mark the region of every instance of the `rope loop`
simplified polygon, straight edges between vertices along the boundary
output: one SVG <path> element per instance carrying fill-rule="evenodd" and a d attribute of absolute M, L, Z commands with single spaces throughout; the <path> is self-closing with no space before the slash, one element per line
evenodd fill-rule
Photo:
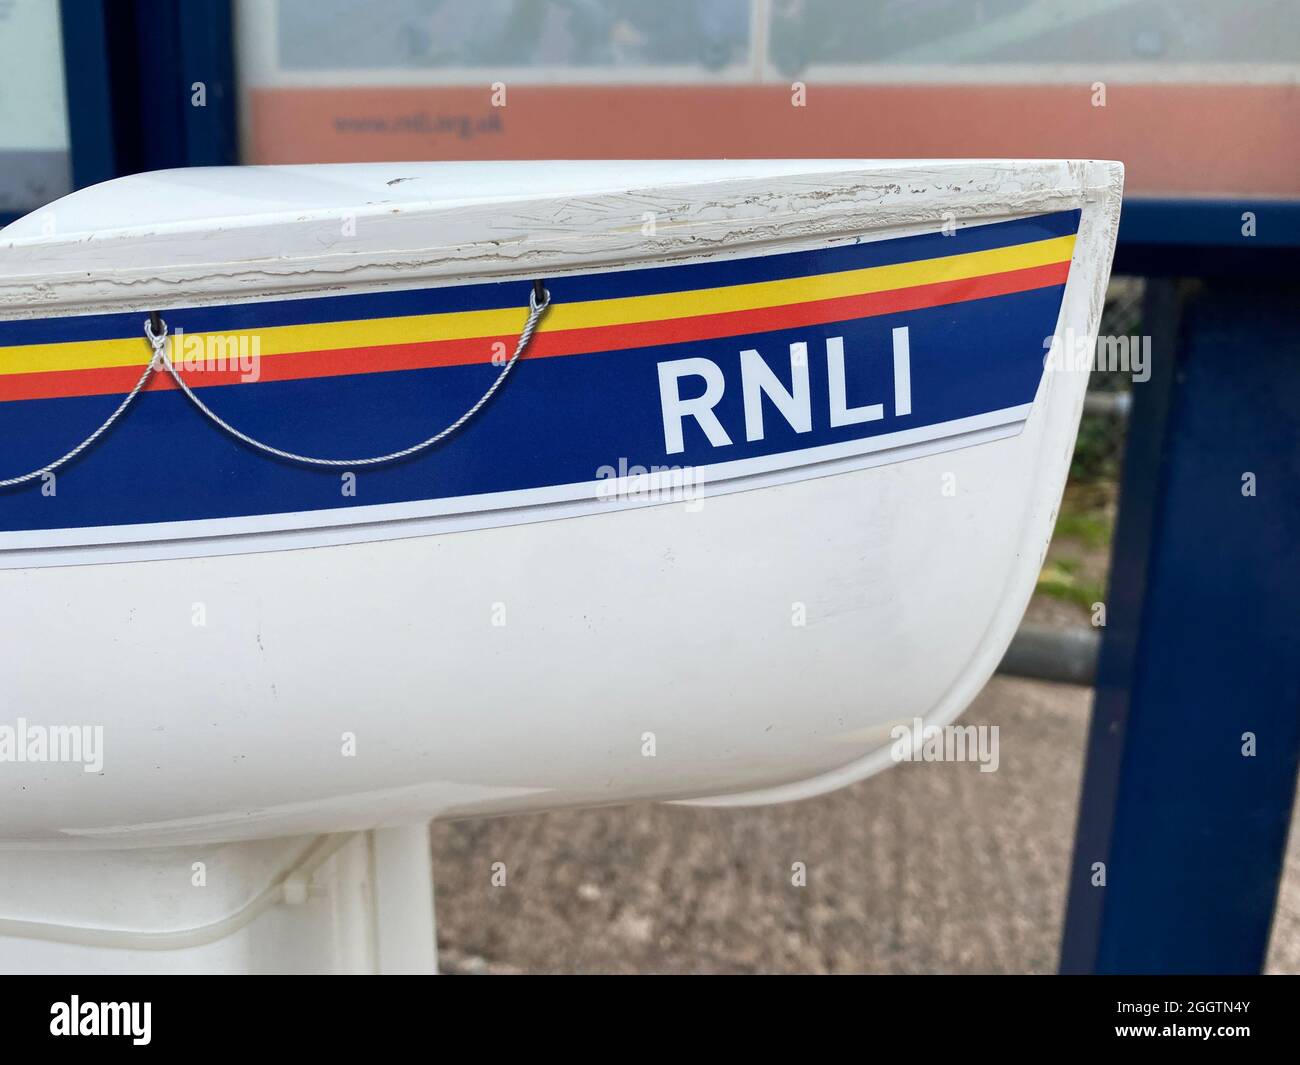
<path fill-rule="evenodd" d="M 302 455 L 267 444 L 239 430 L 223 419 L 204 403 L 184 379 L 171 359 L 167 349 L 169 336 L 167 324 L 156 311 L 143 324 L 144 335 L 152 350 L 152 356 L 135 385 L 105 421 L 81 443 L 51 463 L 21 476 L 0 480 L 0 490 L 32 481 L 54 471 L 77 457 L 108 431 L 128 409 L 155 372 L 166 370 L 197 410 L 225 432 L 251 447 L 276 458 L 317 467 L 339 468 L 380 465 L 398 461 L 425 450 L 456 432 L 475 416 L 501 387 L 519 359 L 528 347 L 551 302 L 551 296 L 540 280 L 535 282 L 529 297 L 529 312 L 513 353 L 486 391 L 459 417 L 437 433 L 404 449 L 373 457 L 333 459 Z"/>

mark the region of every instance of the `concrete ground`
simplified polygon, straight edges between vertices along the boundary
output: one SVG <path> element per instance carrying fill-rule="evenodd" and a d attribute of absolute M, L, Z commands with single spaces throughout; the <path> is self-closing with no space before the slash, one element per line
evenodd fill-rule
<path fill-rule="evenodd" d="M 966 714 L 963 723 L 1000 725 L 1001 765 L 996 773 L 980 773 L 976 764 L 906 763 L 850 788 L 802 803 L 741 811 L 648 805 L 438 824 L 432 833 L 441 965 L 448 972 L 751 973 L 1051 973 L 1056 965 L 1091 695 L 1087 689 L 996 677 Z M 1294 839 L 1274 929 L 1269 971 L 1300 973 L 1300 848 Z M 495 862 L 506 863 L 506 887 L 490 886 Z M 794 862 L 806 864 L 807 886 L 791 885 Z"/>

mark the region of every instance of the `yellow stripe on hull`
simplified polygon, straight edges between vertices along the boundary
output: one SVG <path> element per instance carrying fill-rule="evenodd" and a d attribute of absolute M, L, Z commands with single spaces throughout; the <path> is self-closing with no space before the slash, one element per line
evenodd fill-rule
<path fill-rule="evenodd" d="M 811 276 L 671 293 L 615 298 L 552 306 L 543 329 L 555 331 L 677 319 L 818 301 L 972 278 L 1069 261 L 1076 238 L 1070 235 L 1017 245 L 910 262 Z M 270 327 L 238 331 L 258 335 L 261 356 L 381 346 L 437 340 L 463 340 L 517 334 L 526 312 L 510 308 Z M 142 337 L 110 340 L 0 347 L 0 375 L 143 365 L 149 353 Z M 209 334 L 186 334 L 205 338 Z"/>

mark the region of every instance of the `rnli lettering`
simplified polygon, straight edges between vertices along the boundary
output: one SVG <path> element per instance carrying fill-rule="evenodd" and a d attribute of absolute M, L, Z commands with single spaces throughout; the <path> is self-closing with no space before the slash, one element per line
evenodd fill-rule
<path fill-rule="evenodd" d="M 725 393 L 726 381 L 722 368 L 712 360 L 698 357 L 661 362 L 657 365 L 665 448 L 669 455 L 685 451 L 683 420 L 692 417 L 712 447 L 728 446 L 734 441 L 714 411 Z M 813 426 L 807 343 L 797 342 L 789 344 L 789 389 L 755 348 L 740 351 L 740 382 L 743 398 L 745 440 L 752 442 L 765 439 L 764 396 L 795 433 L 809 433 Z M 829 337 L 825 342 L 830 427 L 843 427 L 885 418 L 883 401 L 854 407 L 848 405 L 843 337 Z M 906 326 L 892 329 L 894 417 L 911 414 L 910 334 Z M 691 398 L 682 398 L 681 380 L 692 377 L 703 380 L 703 392 Z"/>

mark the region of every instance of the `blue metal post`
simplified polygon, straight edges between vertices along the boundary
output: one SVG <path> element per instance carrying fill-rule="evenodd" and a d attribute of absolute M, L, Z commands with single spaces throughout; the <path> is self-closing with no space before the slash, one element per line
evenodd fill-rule
<path fill-rule="evenodd" d="M 132 0 L 130 12 L 123 11 L 119 17 L 131 20 L 138 56 L 134 72 L 140 83 L 136 93 L 138 122 L 143 136 L 135 169 L 150 170 L 187 166 L 230 165 L 238 162 L 231 6 L 228 0 Z"/>
<path fill-rule="evenodd" d="M 238 163 L 231 0 L 61 0 L 62 24 L 74 187 L 79 188 L 126 174 L 173 167 Z"/>
<path fill-rule="evenodd" d="M 190 105 L 185 118 L 185 166 L 233 165 L 239 163 L 239 144 L 237 132 L 237 87 L 234 62 L 233 19 L 230 0 L 188 0 L 178 6 L 177 23 L 182 90 L 188 88 Z M 194 107 L 196 86 L 202 84 L 204 92 L 204 107 Z"/>
<path fill-rule="evenodd" d="M 110 179 L 119 173 L 119 154 L 115 134 L 107 24 L 108 16 L 106 0 L 61 0 L 61 21 L 73 186 L 78 189 Z"/>
<path fill-rule="evenodd" d="M 1153 334 L 1156 367 L 1151 381 L 1136 386 L 1094 714 L 1089 742 L 1061 964 L 1064 972 L 1133 973 L 1253 973 L 1265 959 L 1300 762 L 1300 316 L 1294 280 L 1237 279 L 1193 283 L 1151 282 L 1146 330 Z"/>

